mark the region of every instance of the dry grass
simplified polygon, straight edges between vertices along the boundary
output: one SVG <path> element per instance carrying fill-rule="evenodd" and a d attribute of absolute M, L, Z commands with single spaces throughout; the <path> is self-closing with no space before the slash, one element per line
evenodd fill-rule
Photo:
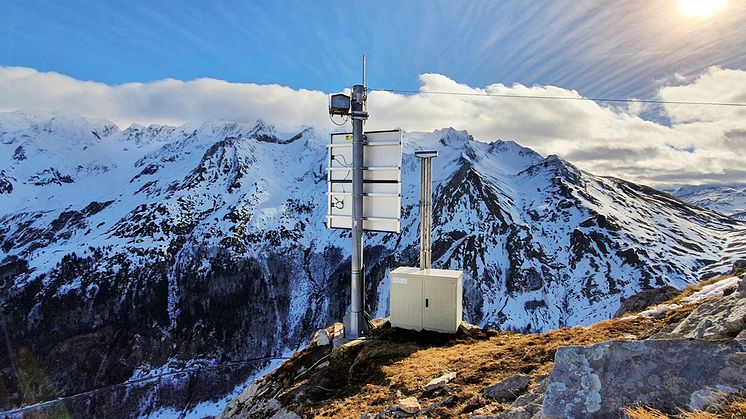
<path fill-rule="evenodd" d="M 609 320 L 587 327 L 577 327 L 555 330 L 545 334 L 490 333 L 479 339 L 457 339 L 438 346 L 427 346 L 412 342 L 391 342 L 394 337 L 383 335 L 381 339 L 366 342 L 357 354 L 348 371 L 336 369 L 337 380 L 354 372 L 355 380 L 338 391 L 334 391 L 316 403 L 303 402 L 298 413 L 315 417 L 359 417 L 364 413 L 376 414 L 395 404 L 401 397 L 416 396 L 424 409 L 431 408 L 428 417 L 445 417 L 468 416 L 478 409 L 480 414 L 496 413 L 507 409 L 510 404 L 500 404 L 484 398 L 481 394 L 484 388 L 512 374 L 523 373 L 532 376 L 532 386 L 551 372 L 555 351 L 560 347 L 572 345 L 588 345 L 612 339 L 623 340 L 635 340 L 647 338 L 666 324 L 666 319 L 635 318 L 628 320 Z M 422 387 L 430 380 L 448 372 L 456 372 L 457 376 L 450 386 L 452 391 L 425 392 Z M 309 378 L 309 383 L 319 383 L 318 377 Z M 355 388 L 355 382 L 361 383 Z"/>
<path fill-rule="evenodd" d="M 746 388 L 739 391 L 728 396 L 707 410 L 715 414 L 715 417 L 733 419 L 739 418 L 740 419 L 746 418 Z"/>
<path fill-rule="evenodd" d="M 698 410 L 693 412 L 682 411 L 674 417 L 682 419 L 741 419 L 746 418 L 746 389 L 725 397 L 722 400 L 710 407 L 705 411 Z M 622 409 L 629 419 L 663 419 L 671 417 L 655 409 L 639 406 L 636 407 Z"/>
<path fill-rule="evenodd" d="M 633 408 L 627 408 L 622 410 L 629 419 L 668 419 L 672 417 L 655 409 L 644 407 L 637 407 Z M 698 411 L 696 412 L 683 412 L 675 417 L 685 419 L 714 419 L 721 418 L 721 416 L 705 412 Z"/>
<path fill-rule="evenodd" d="M 670 417 L 664 414 L 657 410 L 648 408 L 647 407 L 637 406 L 623 409 L 624 414 L 630 419 L 667 419 Z"/>
<path fill-rule="evenodd" d="M 454 336 L 427 332 L 413 332 L 381 326 L 377 329 L 376 337 L 348 347 L 344 346 L 330 353 L 327 347 L 312 347 L 301 352 L 273 373 L 271 378 L 283 391 L 268 397 L 277 398 L 283 405 L 305 417 L 359 417 L 363 414 L 375 415 L 394 406 L 399 399 L 410 396 L 417 397 L 427 417 L 467 417 L 475 414 L 490 415 L 506 410 L 510 406 L 486 398 L 481 394 L 485 388 L 512 374 L 523 373 L 531 376 L 531 388 L 535 386 L 552 371 L 555 352 L 560 346 L 589 345 L 609 340 L 639 340 L 648 338 L 667 325 L 681 321 L 697 307 L 693 304 L 685 304 L 659 319 L 636 317 L 603 321 L 591 326 L 559 329 L 543 334 L 522 334 L 489 330 L 473 337 L 461 333 Z M 691 419 L 720 418 L 746 418 L 746 398 L 733 399 L 723 410 L 711 413 L 704 412 L 682 413 L 677 416 Z M 456 372 L 457 376 L 445 389 L 425 392 L 423 388 L 427 382 L 447 372 Z M 667 418 L 666 414 L 644 407 L 634 407 L 625 411 L 630 418 L 648 419 Z M 690 287 L 670 302 L 675 302 L 727 276 L 720 276 Z"/>

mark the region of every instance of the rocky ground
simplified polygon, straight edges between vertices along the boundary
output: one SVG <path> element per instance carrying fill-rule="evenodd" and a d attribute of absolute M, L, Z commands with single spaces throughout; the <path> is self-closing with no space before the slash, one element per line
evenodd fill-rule
<path fill-rule="evenodd" d="M 672 415 L 691 418 L 746 417 L 746 330 L 746 270 L 691 286 L 661 304 L 659 295 L 649 291 L 628 303 L 637 310 L 620 310 L 619 317 L 586 327 L 561 328 L 544 334 L 522 334 L 483 329 L 464 324 L 456 335 L 407 331 L 390 327 L 385 319 L 377 321 L 373 338 L 337 344 L 334 327 L 320 332 L 312 344 L 272 373 L 248 387 L 224 411 L 222 417 L 446 417 L 550 418 L 577 417 L 603 417 L 662 418 Z"/>

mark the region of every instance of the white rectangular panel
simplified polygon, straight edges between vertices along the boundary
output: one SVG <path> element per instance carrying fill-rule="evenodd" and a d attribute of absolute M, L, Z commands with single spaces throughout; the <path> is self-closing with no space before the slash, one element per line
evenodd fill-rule
<path fill-rule="evenodd" d="M 400 232 L 401 204 L 401 171 L 402 151 L 400 130 L 366 132 L 364 148 L 363 189 L 363 229 L 373 231 Z M 352 133 L 336 133 L 331 135 L 328 157 L 327 177 L 328 181 L 327 198 L 328 203 L 327 224 L 328 228 L 351 228 L 352 182 Z"/>

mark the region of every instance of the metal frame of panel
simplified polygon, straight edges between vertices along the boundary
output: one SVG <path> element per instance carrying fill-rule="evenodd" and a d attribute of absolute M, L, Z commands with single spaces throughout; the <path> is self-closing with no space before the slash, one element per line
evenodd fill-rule
<path fill-rule="evenodd" d="M 400 233 L 401 201 L 402 130 L 381 130 L 365 132 L 366 140 L 364 146 L 363 197 L 363 229 L 367 231 L 375 231 Z M 330 137 L 327 156 L 327 227 L 350 229 L 352 222 L 351 216 L 352 188 L 352 133 L 332 133 Z"/>

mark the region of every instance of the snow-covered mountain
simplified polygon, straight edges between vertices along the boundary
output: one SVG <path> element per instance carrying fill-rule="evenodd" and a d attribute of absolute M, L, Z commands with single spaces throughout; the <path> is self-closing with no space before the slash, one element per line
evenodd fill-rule
<path fill-rule="evenodd" d="M 0 353 L 0 410 L 102 388 L 107 389 L 64 401 L 65 408 L 82 417 L 103 411 L 145 416 L 169 408 L 187 412 L 206 400 L 224 397 L 274 357 L 299 347 L 318 328 L 341 319 L 349 299 L 349 232 L 325 228 L 327 135 L 308 128 L 284 133 L 262 123 L 217 122 L 182 126 L 133 126 L 122 131 L 109 121 L 16 112 L 0 114 L 0 306 L 8 349 Z M 419 163 L 412 152 L 419 148 L 437 148 L 441 154 L 434 162 L 433 266 L 464 270 L 464 311 L 466 321 L 505 329 L 543 331 L 567 325 L 588 324 L 610 317 L 624 299 L 644 288 L 685 285 L 711 273 L 730 270 L 746 253 L 746 224 L 715 212 L 691 206 L 652 188 L 583 172 L 555 156 L 544 157 L 513 142 L 479 142 L 464 131 L 447 129 L 404 135 L 402 234 L 367 233 L 365 247 L 368 310 L 375 316 L 387 315 L 388 272 L 397 266 L 418 264 Z"/>
<path fill-rule="evenodd" d="M 729 185 L 711 184 L 709 185 L 689 185 L 672 189 L 669 192 L 674 196 L 684 201 L 703 208 L 708 208 L 739 219 L 746 220 L 746 184 L 735 184 Z"/>

